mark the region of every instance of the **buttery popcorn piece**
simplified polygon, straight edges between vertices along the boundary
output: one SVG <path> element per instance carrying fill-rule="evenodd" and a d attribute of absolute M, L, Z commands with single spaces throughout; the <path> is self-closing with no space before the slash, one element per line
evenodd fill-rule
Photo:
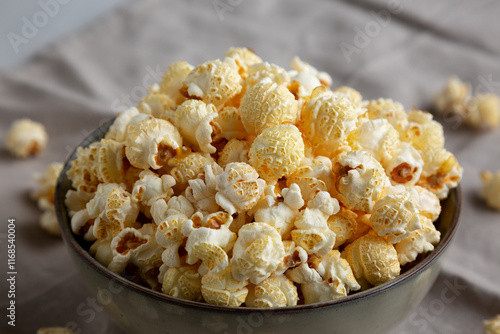
<path fill-rule="evenodd" d="M 261 177 L 268 182 L 276 180 L 284 176 L 288 176 L 292 174 L 300 164 L 304 156 L 304 142 L 300 132 L 294 125 L 281 125 L 265 129 L 253 142 L 249 151 L 249 159 L 250 163 L 257 171 Z"/>
<path fill-rule="evenodd" d="M 184 96 L 193 99 L 199 99 L 204 102 L 213 104 L 217 109 L 224 104 L 240 92 L 241 88 L 241 78 L 237 71 L 237 69 L 226 63 L 219 60 L 212 60 L 204 63 L 194 68 L 187 76 L 183 82 L 181 90 Z"/>
<path fill-rule="evenodd" d="M 335 243 L 333 247 L 335 249 L 344 244 L 348 240 L 352 237 L 357 230 L 358 226 L 356 219 L 357 215 L 350 210 L 344 207 L 340 207 L 340 211 L 333 215 L 329 217 L 327 223 L 329 229 L 335 233 Z"/>
<path fill-rule="evenodd" d="M 216 149 L 212 144 L 212 136 L 213 128 L 211 124 L 217 116 L 217 112 L 213 104 L 204 104 L 206 103 L 196 100 L 187 100 L 177 107 L 175 114 L 175 125 L 184 139 L 185 143 L 192 146 L 196 150 L 209 153 L 215 153 Z"/>
<path fill-rule="evenodd" d="M 257 55 L 256 55 L 254 51 L 248 48 L 242 47 L 232 47 L 228 49 L 225 55 L 225 62 L 233 61 L 238 69 L 239 74 L 244 80 L 248 75 L 248 69 L 253 65 L 260 63 L 262 63 L 262 59 Z"/>
<path fill-rule="evenodd" d="M 218 163 L 221 167 L 225 167 L 228 163 L 237 162 L 249 163 L 248 158 L 249 146 L 248 142 L 240 140 L 234 138 L 228 141 L 219 155 Z"/>
<path fill-rule="evenodd" d="M 433 119 L 433 115 L 428 112 L 414 109 L 407 114 L 408 123 L 401 136 L 401 140 L 411 143 L 418 151 L 424 151 L 431 147 L 437 147 L 441 148 L 444 147 L 444 134 L 442 125 Z"/>
<path fill-rule="evenodd" d="M 171 110 L 175 105 L 175 103 L 170 96 L 156 91 L 153 91 L 144 96 L 138 104 L 137 108 L 141 113 L 151 115 L 156 118 L 167 119 L 165 120 L 172 121 L 172 117 L 175 113 Z"/>
<path fill-rule="evenodd" d="M 249 135 L 259 135 L 264 129 L 287 123 L 294 124 L 298 115 L 298 109 L 297 102 L 286 86 L 273 83 L 270 78 L 265 78 L 247 90 L 241 101 L 240 108 L 239 108 L 243 125 Z"/>
<path fill-rule="evenodd" d="M 414 230 L 405 238 L 394 245 L 397 253 L 400 264 L 402 266 L 415 260 L 419 254 L 432 251 L 440 239 L 440 233 L 435 227 L 431 220 L 425 217 L 421 217 L 421 228 Z"/>
<path fill-rule="evenodd" d="M 162 283 L 162 292 L 173 297 L 195 301 L 202 301 L 201 284 L 201 275 L 198 273 L 197 266 L 183 266 L 178 268 L 169 268 L 165 274 Z"/>
<path fill-rule="evenodd" d="M 342 257 L 348 261 L 351 267 L 357 282 L 360 284 L 362 291 L 370 287 L 379 285 L 397 277 L 400 273 L 400 266 L 397 253 L 394 246 L 381 237 L 375 235 L 367 234 L 347 246 L 342 253 Z"/>
<path fill-rule="evenodd" d="M 303 198 L 306 202 L 312 199 L 319 191 L 329 191 L 334 183 L 334 176 L 332 170 L 332 164 L 330 159 L 322 156 L 317 156 L 313 159 L 305 158 L 297 169 L 287 179 L 287 186 L 290 186 L 295 183 L 299 186 Z"/>
<path fill-rule="evenodd" d="M 465 83 L 461 81 L 456 77 L 451 77 L 447 82 L 446 86 L 442 90 L 438 92 L 434 98 L 434 106 L 437 111 L 443 114 L 455 114 L 461 117 L 461 118 L 465 117 L 466 104 L 469 97 L 470 85 Z"/>
<path fill-rule="evenodd" d="M 202 174 L 202 178 L 193 179 L 188 181 L 189 185 L 186 189 L 185 193 L 187 198 L 199 212 L 205 212 L 212 213 L 218 210 L 219 206 L 216 200 L 217 189 L 216 188 L 216 172 L 218 174 L 222 172 L 218 169 L 214 172 L 212 165 L 204 165 L 204 174 Z"/>
<path fill-rule="evenodd" d="M 494 174 L 488 171 L 484 171 L 481 175 L 483 186 L 482 184 L 481 194 L 484 199 L 489 206 L 497 210 L 500 210 L 500 170 Z"/>
<path fill-rule="evenodd" d="M 231 106 L 227 106 L 218 112 L 217 116 L 214 120 L 212 124 L 215 135 L 213 141 L 220 141 L 222 138 L 230 141 L 233 139 L 237 139 L 244 140 L 248 135 L 245 128 L 242 123 L 240 111 L 235 107 Z"/>
<path fill-rule="evenodd" d="M 184 61 L 179 61 L 173 63 L 169 66 L 165 72 L 161 83 L 160 84 L 160 91 L 167 95 L 177 104 L 181 104 L 186 98 L 179 92 L 182 87 L 183 81 L 193 69 L 193 66 Z"/>
<path fill-rule="evenodd" d="M 370 223 L 373 229 L 379 236 L 383 237 L 392 244 L 394 244 L 409 236 L 411 232 L 422 227 L 420 223 L 419 211 L 413 201 L 410 191 L 405 191 L 401 193 L 392 195 L 388 195 L 380 199 L 376 202 L 370 217 Z"/>
<path fill-rule="evenodd" d="M 500 126 L 500 97 L 494 94 L 487 94 L 483 95 L 479 95 L 472 97 L 468 103 L 467 103 L 465 119 L 466 123 L 473 127 L 495 129 Z"/>
<path fill-rule="evenodd" d="M 406 142 L 398 142 L 392 152 L 391 157 L 382 162 L 382 164 L 386 172 L 390 179 L 392 185 L 396 185 L 401 184 L 407 186 L 413 186 L 418 182 L 423 170 L 424 162 L 419 152 L 410 144 Z"/>
<path fill-rule="evenodd" d="M 201 291 L 205 301 L 210 304 L 222 306 L 230 306 L 237 307 L 244 303 L 248 293 L 248 280 L 240 281 L 235 279 L 232 274 L 232 267 L 228 265 L 225 269 L 218 272 L 210 272 L 203 276 L 201 282 Z"/>
<path fill-rule="evenodd" d="M 264 223 L 250 223 L 242 226 L 238 233 L 238 237 L 233 248 L 233 255 L 231 261 L 233 276 L 240 281 L 248 280 L 254 284 L 258 284 L 271 275 L 280 265 L 285 255 L 283 243 L 280 234 L 271 226 Z"/>
<path fill-rule="evenodd" d="M 35 122 L 27 118 L 23 118 L 13 122 L 8 132 L 7 132 L 5 145 L 8 151 L 18 158 L 23 158 L 40 153 L 44 150 L 48 140 L 48 136 L 44 127 L 41 123 Z"/>
<path fill-rule="evenodd" d="M 289 280 L 286 276 L 282 275 L 276 276 L 274 275 L 267 278 L 258 284 L 249 286 L 249 291 L 245 302 L 246 306 L 251 307 L 263 308 L 270 307 L 278 307 L 293 306 L 297 305 L 298 299 L 297 289 L 291 280 Z"/>
<path fill-rule="evenodd" d="M 226 165 L 223 172 L 216 177 L 216 185 L 217 193 L 214 198 L 218 204 L 231 215 L 237 212 L 247 211 L 254 206 L 262 195 L 266 182 L 262 179 L 260 179 L 258 174 L 253 167 L 245 163 L 234 162 Z"/>
<path fill-rule="evenodd" d="M 182 138 L 178 130 L 169 121 L 153 118 L 141 121 L 128 127 L 126 139 L 126 146 L 125 153 L 127 158 L 134 167 L 145 169 L 151 168 L 158 169 L 168 162 L 171 158 L 175 156 L 182 146 Z"/>
<path fill-rule="evenodd" d="M 351 151 L 338 157 L 333 169 L 336 177 L 334 189 L 338 198 L 343 204 L 352 209 L 363 211 L 368 213 L 372 212 L 374 203 L 380 198 L 386 185 L 386 178 L 384 170 L 380 163 L 368 153 L 363 151 Z"/>
<path fill-rule="evenodd" d="M 367 101 L 364 105 L 366 112 L 365 116 L 370 120 L 381 119 L 386 119 L 398 132 L 402 133 L 408 124 L 407 115 L 402 104 L 391 99 L 379 98 L 381 99 Z"/>
<path fill-rule="evenodd" d="M 274 84 L 288 86 L 290 82 L 290 77 L 288 72 L 283 68 L 277 65 L 266 62 L 261 62 L 248 67 L 248 76 L 244 82 L 244 84 L 247 88 L 247 91 L 251 87 L 260 82 L 265 78 L 269 78 Z"/>
<path fill-rule="evenodd" d="M 31 193 L 32 198 L 37 201 L 37 205 L 43 212 L 40 218 L 40 226 L 48 233 L 55 236 L 60 236 L 60 232 L 54 205 L 54 197 L 55 189 L 58 177 L 63 168 L 63 164 L 55 162 L 49 165 L 44 172 L 43 175 L 35 174 L 34 177 L 38 184 L 37 188 Z"/>
<path fill-rule="evenodd" d="M 331 156 L 343 145 L 348 134 L 355 128 L 357 115 L 356 109 L 350 100 L 341 93 L 335 93 L 328 91 L 323 87 L 315 89 L 311 96 L 310 101 L 303 107 L 300 120 L 298 126 L 305 138 L 309 140 L 316 154 Z"/>
<path fill-rule="evenodd" d="M 132 193 L 132 196 L 134 200 L 148 207 L 152 206 L 157 200 L 162 199 L 168 200 L 173 194 L 173 190 L 172 188 L 175 184 L 175 179 L 169 175 L 162 175 L 161 177 L 155 173 L 149 170 L 144 170 L 139 175 L 140 179 L 135 182 Z"/>
<path fill-rule="evenodd" d="M 204 172 L 204 166 L 209 165 L 214 166 L 214 161 L 211 157 L 206 154 L 195 152 L 186 154 L 182 154 L 174 158 L 170 159 L 168 163 L 169 167 L 173 167 L 171 168 L 170 173 L 174 178 L 178 187 L 181 186 L 186 186 L 189 180 L 196 179 L 198 175 Z"/>

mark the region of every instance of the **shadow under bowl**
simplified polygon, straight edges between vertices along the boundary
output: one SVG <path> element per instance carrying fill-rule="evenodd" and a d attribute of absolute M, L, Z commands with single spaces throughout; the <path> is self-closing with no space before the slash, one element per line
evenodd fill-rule
<path fill-rule="evenodd" d="M 160 293 L 135 283 L 110 271 L 87 253 L 89 244 L 80 237 L 72 233 L 68 211 L 64 203 L 65 196 L 68 190 L 72 189 L 71 182 L 66 175 L 71 162 L 76 156 L 76 149 L 66 162 L 57 183 L 55 197 L 56 211 L 62 235 L 69 253 L 89 291 L 90 295 L 96 298 L 118 325 L 127 333 L 200 333 L 239 334 L 260 333 L 279 334 L 302 333 L 337 333 L 341 334 L 366 333 L 387 333 L 405 319 L 410 312 L 420 303 L 435 282 L 440 269 L 441 257 L 449 245 L 458 226 L 462 200 L 460 187 L 452 190 L 446 200 L 442 201 L 442 213 L 435 223 L 437 228 L 441 233 L 441 240 L 434 250 L 423 257 L 413 265 L 402 268 L 402 274 L 390 282 L 329 302 L 270 309 L 225 307 L 210 305 L 205 303 L 183 300 Z M 112 121 L 97 129 L 79 145 L 85 147 L 103 138 Z"/>

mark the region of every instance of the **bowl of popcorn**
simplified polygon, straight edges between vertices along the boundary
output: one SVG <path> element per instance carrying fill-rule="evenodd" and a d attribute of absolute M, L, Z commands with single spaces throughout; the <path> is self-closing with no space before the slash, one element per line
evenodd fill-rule
<path fill-rule="evenodd" d="M 194 67 L 183 60 L 168 66 L 162 81 L 150 87 L 147 95 L 135 106 L 118 114 L 116 118 L 96 130 L 79 146 L 65 164 L 56 188 L 55 204 L 62 235 L 89 291 L 127 333 L 303 333 L 307 331 L 346 333 L 386 333 L 405 318 L 423 298 L 437 278 L 441 258 L 457 227 L 462 200 L 458 185 L 463 171 L 452 153 L 444 148 L 443 127 L 426 112 L 415 109 L 407 112 L 401 104 L 390 99 L 364 100 L 358 91 L 346 86 L 331 89 L 331 76 L 294 57 L 289 70 L 264 61 L 248 48 L 230 48 L 222 60 L 212 60 Z"/>

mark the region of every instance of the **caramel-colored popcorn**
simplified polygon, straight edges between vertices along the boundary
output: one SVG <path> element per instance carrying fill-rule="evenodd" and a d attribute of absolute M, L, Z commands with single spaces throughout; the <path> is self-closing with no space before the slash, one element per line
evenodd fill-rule
<path fill-rule="evenodd" d="M 413 262 L 419 260 L 439 243 L 440 233 L 434 225 L 441 212 L 440 202 L 461 179 L 462 169 L 454 155 L 444 148 L 443 128 L 429 113 L 415 109 L 407 113 L 402 104 L 389 99 L 364 100 L 359 91 L 345 85 L 331 90 L 332 78 L 295 56 L 289 70 L 264 61 L 249 48 L 230 48 L 221 60 L 208 61 L 195 67 L 183 61 L 174 63 L 168 67 L 161 82 L 154 83 L 137 105 L 119 113 L 102 140 L 78 149 L 67 174 L 74 188 L 67 192 L 65 201 L 71 220 L 71 230 L 91 244 L 89 253 L 110 270 L 170 296 L 227 307 L 283 307 L 331 301 L 394 279 Z M 470 123 L 495 124 L 495 97 L 481 96 L 469 99 L 464 85 L 453 81 L 452 87 L 437 99 L 442 110 L 459 109 L 471 115 Z M 57 172 L 55 167 L 41 181 L 35 196 L 46 213 L 41 218 L 42 224 L 56 226 L 51 199 Z M 483 195 L 490 205 L 497 208 L 498 176 L 485 172 Z"/>
<path fill-rule="evenodd" d="M 22 118 L 13 122 L 6 136 L 6 140 L 5 145 L 8 151 L 18 158 L 25 158 L 29 156 L 39 154 L 44 150 L 48 140 L 48 136 L 44 126 L 40 123 L 31 120 L 26 118 Z"/>

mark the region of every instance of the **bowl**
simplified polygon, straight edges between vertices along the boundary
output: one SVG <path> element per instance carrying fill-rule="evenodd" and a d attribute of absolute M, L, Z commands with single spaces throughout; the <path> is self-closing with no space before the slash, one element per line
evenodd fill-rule
<path fill-rule="evenodd" d="M 435 250 L 429 253 L 395 279 L 383 284 L 338 300 L 320 303 L 270 309 L 225 307 L 179 299 L 157 292 L 133 282 L 110 271 L 87 253 L 88 246 L 83 239 L 72 233 L 68 211 L 64 204 L 65 193 L 71 189 L 71 181 L 65 176 L 71 162 L 76 156 L 76 149 L 66 162 L 57 182 L 55 197 L 56 211 L 63 239 L 71 258 L 78 270 L 91 296 L 95 297 L 119 326 L 127 333 L 200 333 L 239 334 L 262 333 L 282 334 L 299 333 L 387 333 L 405 319 L 409 314 L 421 301 L 433 285 L 439 273 L 442 256 L 448 248 L 458 225 L 462 199 L 460 187 L 452 190 L 446 200 L 442 201 L 442 212 L 435 225 L 441 233 L 441 239 Z M 112 120 L 97 129 L 80 144 L 83 148 L 103 138 Z"/>

